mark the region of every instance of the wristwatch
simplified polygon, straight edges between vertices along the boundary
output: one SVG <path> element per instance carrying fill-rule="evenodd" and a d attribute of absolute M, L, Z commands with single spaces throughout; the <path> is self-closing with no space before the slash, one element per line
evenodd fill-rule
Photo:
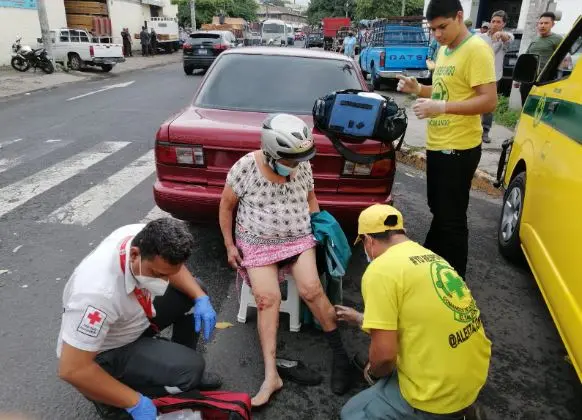
<path fill-rule="evenodd" d="M 364 370 L 363 374 L 365 379 L 370 385 L 374 385 L 380 378 L 375 377 L 375 376 L 370 373 L 370 368 L 371 366 L 369 362 L 368 363 L 364 369 Z"/>

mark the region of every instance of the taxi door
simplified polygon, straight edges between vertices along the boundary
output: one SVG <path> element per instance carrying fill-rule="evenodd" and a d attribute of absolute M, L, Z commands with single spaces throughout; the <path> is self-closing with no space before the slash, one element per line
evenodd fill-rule
<path fill-rule="evenodd" d="M 572 30 L 555 53 L 534 86 L 522 112 L 533 118 L 531 133 L 535 140 L 533 167 L 528 167 L 528 176 L 534 179 L 533 185 L 526 188 L 527 218 L 524 210 L 525 225 L 520 234 L 531 267 L 563 340 L 572 358 L 578 374 L 582 380 L 582 277 L 582 135 L 582 35 L 582 19 L 579 19 Z M 569 53 L 572 58 L 572 71 L 561 70 L 562 63 Z"/>

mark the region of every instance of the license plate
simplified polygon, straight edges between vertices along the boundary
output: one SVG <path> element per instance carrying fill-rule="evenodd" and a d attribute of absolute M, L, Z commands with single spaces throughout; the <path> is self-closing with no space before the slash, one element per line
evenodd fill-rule
<path fill-rule="evenodd" d="M 205 49 L 199 49 L 198 52 L 198 54 L 203 55 L 207 55 L 208 51 Z"/>

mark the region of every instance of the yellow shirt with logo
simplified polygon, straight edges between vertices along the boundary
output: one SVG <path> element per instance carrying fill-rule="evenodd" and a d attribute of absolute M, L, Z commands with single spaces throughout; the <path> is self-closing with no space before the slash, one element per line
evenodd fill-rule
<path fill-rule="evenodd" d="M 364 313 L 363 330 L 368 332 L 372 329 L 398 331 L 398 355 L 396 364 L 400 389 L 405 400 L 415 408 L 435 414 L 451 413 L 464 409 L 474 402 L 487 379 L 491 352 L 491 343 L 486 336 L 480 317 L 480 312 L 470 291 L 463 280 L 445 260 L 412 240 L 393 246 L 371 263 L 363 276 L 362 287 L 365 309 Z"/>
<path fill-rule="evenodd" d="M 447 47 L 442 47 L 438 50 L 432 85 L 432 99 L 454 102 L 469 100 L 477 95 L 473 87 L 485 84 L 496 82 L 494 54 L 490 45 L 478 36 L 472 35 L 450 52 Z M 443 114 L 428 120 L 428 133 L 427 150 L 465 150 L 478 146 L 481 142 L 482 134 L 481 115 L 463 115 Z"/>

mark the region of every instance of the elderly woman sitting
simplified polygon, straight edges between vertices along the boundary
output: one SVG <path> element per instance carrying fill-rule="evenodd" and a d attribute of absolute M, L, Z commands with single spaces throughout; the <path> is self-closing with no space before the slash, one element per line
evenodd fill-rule
<path fill-rule="evenodd" d="M 314 191 L 314 184 L 310 161 L 315 155 L 315 147 L 311 131 L 305 122 L 299 118 L 289 114 L 274 114 L 264 121 L 261 138 L 262 149 L 243 156 L 229 171 L 220 206 L 220 224 L 227 251 L 229 264 L 239 272 L 243 279 L 252 288 L 258 309 L 258 328 L 264 361 L 265 379 L 257 394 L 252 399 L 252 406 L 260 406 L 267 403 L 272 394 L 282 388 L 283 384 L 276 367 L 276 342 L 281 296 L 279 284 L 289 272 L 293 275 L 300 295 L 321 325 L 333 351 L 331 390 L 337 394 L 344 394 L 350 387 L 350 365 L 337 327 L 334 309 L 324 292 L 320 282 L 316 265 L 315 248 L 316 244 L 311 228 L 310 213 L 320 211 Z M 233 212 L 238 203 L 235 233 L 236 243 L 233 239 Z"/>

